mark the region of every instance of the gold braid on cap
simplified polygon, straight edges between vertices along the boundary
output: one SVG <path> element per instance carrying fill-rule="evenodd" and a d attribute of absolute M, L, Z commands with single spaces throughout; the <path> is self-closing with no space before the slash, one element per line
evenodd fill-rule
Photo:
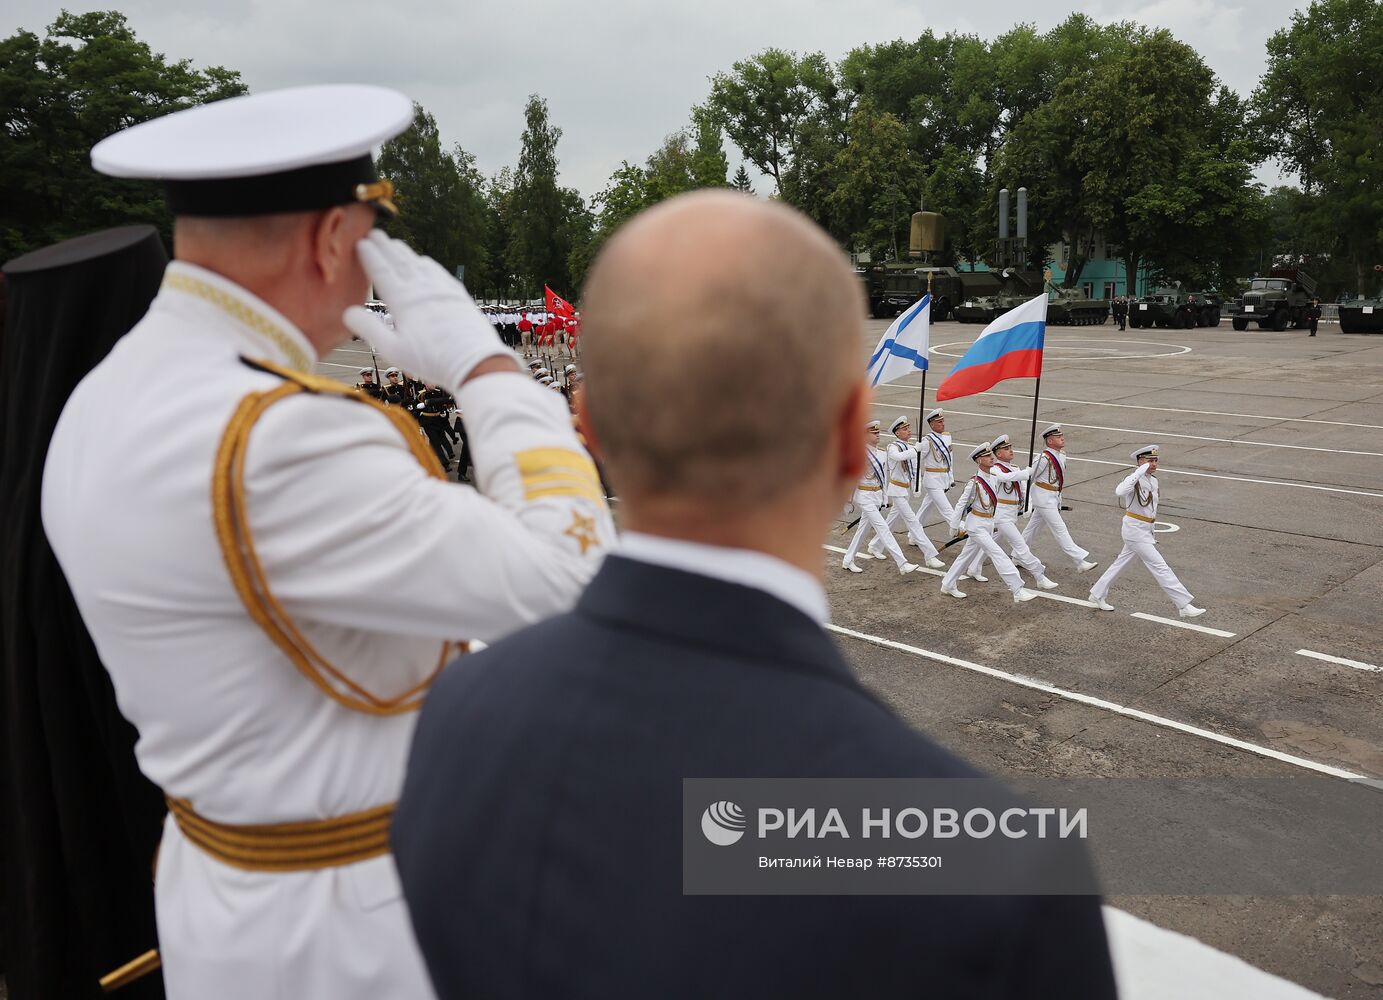
<path fill-rule="evenodd" d="M 386 210 L 390 215 L 397 216 L 399 212 L 393 199 L 395 192 L 393 183 L 387 179 L 382 179 L 368 184 L 362 183 L 357 185 L 355 189 L 356 201 L 374 204 Z"/>
<path fill-rule="evenodd" d="M 382 697 L 367 690 L 325 659 L 299 630 L 272 593 L 254 545 L 248 520 L 244 481 L 247 448 L 252 428 L 272 404 L 303 392 L 334 395 L 377 410 L 397 428 L 417 462 L 434 478 L 446 480 L 437 456 L 427 446 L 411 416 L 387 407 L 330 378 L 307 375 L 258 359 L 249 365 L 284 378 L 285 383 L 269 391 L 249 393 L 239 404 L 220 442 L 213 469 L 212 494 L 214 522 L 223 557 L 235 588 L 252 619 L 310 682 L 346 709 L 381 716 L 399 714 L 419 709 L 423 694 L 448 660 L 449 654 L 465 644 L 443 643 L 435 670 L 420 683 L 393 697 Z"/>

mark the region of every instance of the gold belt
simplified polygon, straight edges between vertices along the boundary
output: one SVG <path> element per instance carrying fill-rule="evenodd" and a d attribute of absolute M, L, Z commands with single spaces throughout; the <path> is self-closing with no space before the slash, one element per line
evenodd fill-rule
<path fill-rule="evenodd" d="M 1016 505 L 1020 504 L 1018 500 L 1014 500 L 999 498 L 998 501 L 999 504 L 1008 505 Z"/>
<path fill-rule="evenodd" d="M 1056 492 L 1060 492 L 1060 488 L 1054 485 L 1043 482 L 1037 482 L 1035 485 L 1040 488 Z"/>
<path fill-rule="evenodd" d="M 1152 524 L 1156 523 L 1153 517 L 1149 517 L 1130 511 L 1125 512 L 1125 516 L 1136 519 L 1140 521 Z"/>
<path fill-rule="evenodd" d="M 985 518 L 993 518 L 994 514 L 992 513 L 988 513 L 972 509 L 969 513 L 974 516 Z"/>
<path fill-rule="evenodd" d="M 867 492 L 880 491 L 882 487 L 878 486 L 859 485 L 856 489 Z"/>
<path fill-rule="evenodd" d="M 890 479 L 890 484 L 901 487 L 910 487 L 912 483 L 904 481 L 902 482 L 895 480 Z"/>
<path fill-rule="evenodd" d="M 925 471 L 929 473 L 946 473 L 950 471 L 950 469 L 946 467 L 926 467 Z"/>
<path fill-rule="evenodd" d="M 359 812 L 322 820 L 256 825 L 232 825 L 210 820 L 198 814 L 187 800 L 170 798 L 166 802 L 180 830 L 189 841 L 218 861 L 240 869 L 265 872 L 309 871 L 352 864 L 389 853 L 389 829 L 395 807 L 392 803 Z"/>

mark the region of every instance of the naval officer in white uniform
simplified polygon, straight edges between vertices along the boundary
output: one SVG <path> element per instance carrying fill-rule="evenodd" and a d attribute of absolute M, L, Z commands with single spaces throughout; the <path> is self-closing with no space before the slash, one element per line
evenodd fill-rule
<path fill-rule="evenodd" d="M 922 464 L 921 484 L 925 497 L 917 513 L 918 522 L 925 525 L 928 513 L 933 510 L 945 521 L 949 523 L 954 511 L 945 494 L 955 483 L 952 449 L 952 436 L 946 432 L 946 420 L 943 409 L 938 406 L 927 413 L 925 419 L 928 431 L 918 440 L 919 458 Z"/>
<path fill-rule="evenodd" d="M 421 695 L 463 639 L 491 640 L 570 606 L 615 536 L 594 467 L 576 439 L 562 399 L 530 382 L 462 286 L 437 264 L 373 229 L 377 211 L 392 209 L 391 186 L 375 176 L 370 150 L 408 127 L 414 109 L 406 96 L 376 87 L 322 86 L 250 95 L 175 113 L 120 132 L 93 148 L 93 165 L 108 175 L 163 179 L 175 217 L 175 258 L 148 313 L 71 395 L 53 438 L 43 483 L 43 522 L 126 715 L 139 731 L 137 760 L 171 803 L 156 871 L 156 906 L 166 987 L 171 1000 L 277 998 L 345 1000 L 429 996 L 431 988 L 410 930 L 387 840 Z M 466 415 L 479 486 L 449 484 L 411 418 L 310 370 L 351 332 L 455 396 Z M 390 306 L 394 330 L 362 306 L 371 283 Z"/>
<path fill-rule="evenodd" d="M 1004 483 L 1025 481 L 1029 474 L 1028 470 L 1016 470 L 1006 473 L 993 473 L 994 456 L 990 442 L 983 442 L 970 451 L 970 458 L 979 466 L 976 474 L 966 484 L 948 523 L 953 534 L 960 534 L 964 530 L 966 537 L 961 554 L 953 562 L 943 578 L 940 592 L 956 598 L 967 597 L 956 586 L 961 573 L 980 552 L 987 555 L 1011 592 L 1015 603 L 1027 602 L 1037 596 L 1035 592 L 1025 588 L 1016 567 L 995 541 L 993 525 L 999 498 L 998 488 Z"/>
<path fill-rule="evenodd" d="M 990 471 L 996 485 L 998 505 L 991 523 L 995 539 L 1009 542 L 1011 561 L 1025 569 L 1033 576 L 1035 586 L 1043 590 L 1054 590 L 1058 584 L 1045 576 L 1045 567 L 1026 545 L 1016 524 L 1025 498 L 1025 479 L 1000 477 L 1020 471 L 1007 463 L 1013 462 L 1013 447 L 1008 434 L 999 434 L 990 445 L 995 459 Z M 983 549 L 977 547 L 972 552 L 970 564 L 962 569 L 961 579 L 968 577 L 984 583 L 982 569 L 987 556 Z M 1031 468 L 1021 470 L 1028 479 L 1031 474 Z"/>
<path fill-rule="evenodd" d="M 1098 563 L 1088 559 L 1089 553 L 1074 541 L 1061 515 L 1061 496 L 1064 489 L 1067 462 L 1064 429 L 1054 422 L 1042 431 L 1043 449 L 1033 463 L 1033 472 L 1030 482 L 1030 516 L 1021 536 L 1029 549 L 1035 540 L 1039 529 L 1045 527 L 1051 534 L 1063 552 L 1072 562 L 1078 572 L 1084 573 L 1096 567 Z"/>
<path fill-rule="evenodd" d="M 1157 472 L 1159 450 L 1157 444 L 1149 444 L 1130 454 L 1138 467 L 1115 488 L 1115 495 L 1124 509 L 1124 515 L 1121 520 L 1122 551 L 1089 592 L 1090 599 L 1100 610 L 1113 611 L 1113 607 L 1107 600 L 1108 591 L 1113 582 L 1134 558 L 1140 559 L 1163 590 L 1176 606 L 1181 618 L 1192 618 L 1205 614 L 1205 609 L 1194 606 L 1193 598 L 1157 550 L 1154 531 L 1159 495 Z"/>
<path fill-rule="evenodd" d="M 892 558 L 901 574 L 914 573 L 918 567 L 907 560 L 892 533 L 887 527 L 881 508 L 886 502 L 886 488 L 888 480 L 886 454 L 878 447 L 882 423 L 871 419 L 865 426 L 866 444 L 866 465 L 853 496 L 853 502 L 860 515 L 858 528 L 842 560 L 842 568 L 854 573 L 864 572 L 855 560 L 865 539 L 871 532 Z"/>
<path fill-rule="evenodd" d="M 911 439 L 911 428 L 907 416 L 898 416 L 890 426 L 890 432 L 896 439 L 886 447 L 888 481 L 885 491 L 890 507 L 885 523 L 890 535 L 897 521 L 901 519 L 913 545 L 921 549 L 928 567 L 938 569 L 944 565 L 938 557 L 938 549 L 927 536 L 911 505 L 910 497 L 914 484 L 919 478 L 919 460 L 918 447 Z M 883 558 L 884 552 L 882 539 L 878 536 L 869 544 L 868 555 L 874 558 Z"/>

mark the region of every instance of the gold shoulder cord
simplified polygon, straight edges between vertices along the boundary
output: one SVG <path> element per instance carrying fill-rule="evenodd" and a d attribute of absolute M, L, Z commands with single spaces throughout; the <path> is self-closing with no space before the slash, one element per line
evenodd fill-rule
<path fill-rule="evenodd" d="M 433 478 L 446 479 L 442 468 L 407 415 L 384 406 L 331 379 L 301 373 L 261 360 L 252 360 L 250 365 L 285 378 L 284 384 L 266 392 L 251 393 L 240 402 L 219 444 L 213 470 L 212 495 L 215 529 L 230 576 L 245 607 L 253 619 L 305 677 L 329 697 L 348 709 L 378 716 L 399 714 L 419 709 L 424 692 L 444 666 L 455 644 L 443 643 L 436 668 L 422 683 L 387 699 L 366 690 L 325 659 L 301 633 L 271 591 L 255 549 L 247 517 L 244 478 L 247 447 L 251 429 L 272 404 L 302 392 L 336 395 L 381 412 L 400 432 L 414 457 Z"/>

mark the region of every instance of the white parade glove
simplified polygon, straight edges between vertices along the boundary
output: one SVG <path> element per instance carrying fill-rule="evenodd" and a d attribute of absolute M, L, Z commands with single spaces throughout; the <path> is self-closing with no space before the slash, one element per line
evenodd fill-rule
<path fill-rule="evenodd" d="M 456 393 L 479 362 L 498 355 L 513 356 L 469 296 L 464 286 L 429 257 L 419 255 L 401 241 L 392 239 L 376 228 L 356 245 L 359 258 L 378 295 L 387 303 L 394 322 L 392 329 L 362 305 L 348 307 L 342 318 L 347 328 L 402 368 Z"/>

